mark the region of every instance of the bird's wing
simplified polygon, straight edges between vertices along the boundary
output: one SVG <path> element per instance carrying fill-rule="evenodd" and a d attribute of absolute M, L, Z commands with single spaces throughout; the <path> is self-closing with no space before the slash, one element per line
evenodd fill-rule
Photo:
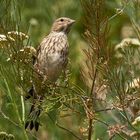
<path fill-rule="evenodd" d="M 46 42 L 47 42 L 49 37 L 47 35 L 38 46 L 36 50 L 36 57 L 33 57 L 33 64 L 35 64 L 37 60 L 39 54 L 41 50 L 42 46 L 44 46 Z"/>

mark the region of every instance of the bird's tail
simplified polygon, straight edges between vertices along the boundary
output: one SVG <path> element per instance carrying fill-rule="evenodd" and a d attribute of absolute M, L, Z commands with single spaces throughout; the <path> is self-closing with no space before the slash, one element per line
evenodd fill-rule
<path fill-rule="evenodd" d="M 28 93 L 25 97 L 25 100 L 27 100 L 31 97 L 34 97 L 35 96 L 35 92 L 33 84 L 32 87 L 28 90 L 27 94 Z"/>
<path fill-rule="evenodd" d="M 29 95 L 26 96 L 25 99 L 29 99 L 32 95 L 33 99 L 33 103 L 30 110 L 28 117 L 25 124 L 25 129 L 28 128 L 29 128 L 31 131 L 34 127 L 36 131 L 38 131 L 40 123 L 39 122 L 39 116 L 41 112 L 41 104 L 40 106 L 42 98 L 41 96 L 37 97 L 35 93 L 35 91 L 33 85 L 29 91 L 28 90 Z"/>
<path fill-rule="evenodd" d="M 40 123 L 39 122 L 39 116 L 41 112 L 41 110 L 39 106 L 37 104 L 37 107 L 34 103 L 31 107 L 29 115 L 25 124 L 25 129 L 29 127 L 29 128 L 31 131 L 34 127 L 36 131 L 38 131 Z"/>

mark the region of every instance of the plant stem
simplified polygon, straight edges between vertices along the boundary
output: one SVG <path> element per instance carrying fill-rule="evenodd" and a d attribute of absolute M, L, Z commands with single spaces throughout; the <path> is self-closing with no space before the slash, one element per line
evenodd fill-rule
<path fill-rule="evenodd" d="M 8 92 L 8 94 L 10 96 L 11 100 L 13 102 L 13 106 L 14 106 L 16 114 L 19 121 L 19 123 L 22 126 L 22 130 L 23 130 L 24 136 L 25 137 L 25 140 L 28 140 L 28 137 L 27 134 L 21 119 L 20 116 L 17 105 L 12 95 L 11 90 L 10 90 L 7 80 L 4 78 L 4 81 Z M 23 108 L 22 108 L 22 111 L 23 111 Z M 23 97 L 22 97 L 23 98 Z M 22 106 L 23 107 L 23 106 Z"/>
<path fill-rule="evenodd" d="M 93 119 L 89 119 L 89 127 L 88 136 L 88 140 L 91 140 L 92 132 L 92 125 Z"/>
<path fill-rule="evenodd" d="M 21 94 L 21 99 L 22 111 L 22 121 L 25 122 L 25 112 L 24 99 L 22 95 Z"/>

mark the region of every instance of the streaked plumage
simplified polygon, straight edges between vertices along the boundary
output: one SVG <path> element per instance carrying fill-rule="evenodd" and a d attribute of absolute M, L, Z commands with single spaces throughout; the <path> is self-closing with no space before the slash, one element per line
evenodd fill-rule
<path fill-rule="evenodd" d="M 65 67 L 67 62 L 68 48 L 67 35 L 65 33 L 61 32 L 52 32 L 45 38 L 44 38 L 40 45 L 40 47 L 38 51 L 38 54 L 37 59 L 35 63 L 35 68 L 42 76 L 42 74 L 46 76 L 46 79 L 52 82 L 56 81 L 61 72 L 64 68 Z"/>
<path fill-rule="evenodd" d="M 52 27 L 51 30 L 50 34 L 43 39 L 38 48 L 37 55 L 37 57 L 34 64 L 34 68 L 37 73 L 43 77 L 43 80 L 46 80 L 51 82 L 55 82 L 58 78 L 61 73 L 61 71 L 65 69 L 68 59 L 68 45 L 67 34 L 69 33 L 71 25 L 75 22 L 75 21 L 69 18 L 63 17 L 61 17 L 54 22 Z M 35 103 L 31 106 L 30 116 L 37 115 L 36 120 L 31 120 L 26 122 L 26 124 L 25 128 L 27 128 L 29 124 L 31 130 L 34 126 L 36 130 L 38 130 L 39 122 L 38 124 L 37 119 L 40 113 L 40 110 L 37 110 L 35 107 Z M 33 96 L 34 95 L 33 93 L 34 91 L 33 86 L 30 92 Z M 34 93 L 40 95 L 41 97 L 41 93 Z"/>

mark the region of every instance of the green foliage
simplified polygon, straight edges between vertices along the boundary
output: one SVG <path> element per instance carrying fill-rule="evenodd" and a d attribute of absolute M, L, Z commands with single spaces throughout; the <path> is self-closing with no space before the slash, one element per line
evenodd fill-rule
<path fill-rule="evenodd" d="M 40 139 L 59 140 L 64 139 L 68 140 L 83 139 L 93 140 L 102 139 L 113 139 L 117 140 L 126 139 L 130 140 L 139 139 L 140 134 L 139 129 L 139 106 L 140 102 L 139 98 L 140 84 L 139 76 L 140 74 L 140 37 L 139 16 L 140 4 L 139 0 L 132 1 L 130 0 L 85 0 L 78 1 L 72 0 L 61 0 L 57 1 L 53 0 L 0 0 L 0 76 L 0 139 L 18 139 L 29 140 Z M 33 68 L 32 59 L 37 54 L 35 49 L 43 37 L 49 33 L 52 23 L 56 18 L 61 16 L 65 16 L 77 20 L 69 36 L 70 47 L 69 54 L 70 61 L 67 69 L 54 84 L 48 82 L 44 83 L 41 92 L 45 94 L 45 98 L 40 104 L 42 111 L 40 118 L 41 129 L 37 132 L 25 130 L 24 126 L 32 100 L 26 101 L 23 99 L 34 82 L 40 91 L 42 84 L 40 78 L 35 76 Z"/>

